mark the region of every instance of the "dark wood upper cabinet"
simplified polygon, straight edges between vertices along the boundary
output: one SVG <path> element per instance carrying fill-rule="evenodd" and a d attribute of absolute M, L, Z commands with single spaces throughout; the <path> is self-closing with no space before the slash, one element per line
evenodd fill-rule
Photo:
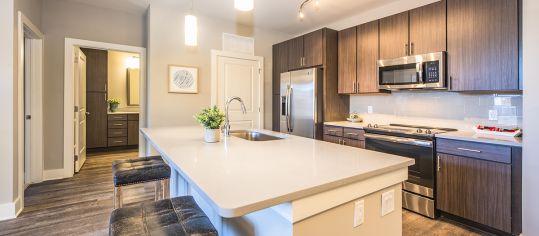
<path fill-rule="evenodd" d="M 273 94 L 275 95 L 279 95 L 280 93 L 280 74 L 288 71 L 288 46 L 287 42 L 283 42 L 275 45 L 273 45 L 273 58 L 272 56 L 273 62 Z"/>
<path fill-rule="evenodd" d="M 409 15 L 410 21 L 409 25 L 410 27 L 410 54 L 413 55 L 424 54 L 436 52 L 446 51 L 446 1 L 445 0 L 427 5 L 410 11 Z"/>
<path fill-rule="evenodd" d="M 107 124 L 108 120 L 107 115 L 107 93 L 99 92 L 87 92 L 87 112 L 89 113 L 87 116 L 87 148 L 103 148 L 107 147 Z"/>
<path fill-rule="evenodd" d="M 377 69 L 377 62 L 379 59 L 379 26 L 378 21 L 368 22 L 357 27 L 357 69 L 358 93 L 377 93 L 381 91 L 378 90 Z"/>
<path fill-rule="evenodd" d="M 321 29 L 304 35 L 304 50 L 303 48 L 304 55 L 303 68 L 319 66 L 323 64 L 324 49 L 323 45 L 324 37 L 324 29 Z"/>
<path fill-rule="evenodd" d="M 451 91 L 512 91 L 519 90 L 518 63 L 519 34 L 518 15 L 518 0 L 447 0 L 447 28 L 448 74 L 451 84 Z"/>
<path fill-rule="evenodd" d="M 380 40 L 380 59 L 390 59 L 402 57 L 407 56 L 409 52 L 409 11 L 383 18 L 379 20 Z"/>
<path fill-rule="evenodd" d="M 304 40 L 303 36 L 301 36 L 287 41 L 288 47 L 288 69 L 291 70 L 296 70 L 302 68 L 303 63 L 304 49 Z"/>
<path fill-rule="evenodd" d="M 512 192 L 511 179 L 512 173 L 510 164 L 501 163 L 476 159 L 472 158 L 445 154 L 438 154 L 439 166 L 437 173 L 437 208 L 442 211 L 503 231 L 508 232 L 512 232 L 511 219 L 512 210 L 511 207 L 511 196 Z"/>
<path fill-rule="evenodd" d="M 87 75 L 86 79 L 87 87 L 87 92 L 107 92 L 108 68 L 108 52 L 104 50 L 81 48 L 86 56 L 87 60 Z"/>
<path fill-rule="evenodd" d="M 357 32 L 356 27 L 351 27 L 353 28 L 346 29 L 339 32 L 338 47 L 338 93 L 343 94 L 352 94 L 357 92 L 356 85 L 357 87 L 357 75 L 356 71 L 357 57 L 357 38 L 356 36 Z"/>

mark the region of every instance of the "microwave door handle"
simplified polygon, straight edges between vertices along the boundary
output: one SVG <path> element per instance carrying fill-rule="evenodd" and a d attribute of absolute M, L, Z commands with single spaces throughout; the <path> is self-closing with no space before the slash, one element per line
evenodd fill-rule
<path fill-rule="evenodd" d="M 423 78 L 423 63 L 417 63 L 416 66 L 417 75 L 418 79 L 418 82 L 423 83 L 424 83 Z"/>

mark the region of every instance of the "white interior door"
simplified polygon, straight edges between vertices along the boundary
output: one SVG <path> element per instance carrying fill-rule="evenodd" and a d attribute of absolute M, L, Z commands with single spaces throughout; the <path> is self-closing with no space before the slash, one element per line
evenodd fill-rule
<path fill-rule="evenodd" d="M 79 49 L 81 48 L 76 48 L 74 57 L 75 81 L 74 85 L 75 97 L 74 122 L 75 134 L 74 138 L 75 142 L 74 148 L 75 168 L 75 172 L 79 172 L 86 160 L 86 89 L 86 57 L 84 53 Z"/>
<path fill-rule="evenodd" d="M 31 106 L 32 102 L 31 71 L 31 40 L 25 37 L 24 42 L 25 43 L 24 48 L 24 175 L 25 179 L 24 183 L 26 188 L 31 182 L 31 150 L 32 145 L 31 140 L 32 135 L 31 128 L 31 112 L 32 108 Z"/>
<path fill-rule="evenodd" d="M 261 59 L 246 58 L 218 55 L 216 59 L 217 61 L 217 106 L 224 110 L 226 101 L 231 97 L 237 96 L 241 98 L 244 102 L 247 113 L 243 114 L 240 103 L 235 101 L 230 104 L 229 111 L 231 130 L 254 129 L 263 129 L 263 96 L 262 65 L 263 63 Z"/>

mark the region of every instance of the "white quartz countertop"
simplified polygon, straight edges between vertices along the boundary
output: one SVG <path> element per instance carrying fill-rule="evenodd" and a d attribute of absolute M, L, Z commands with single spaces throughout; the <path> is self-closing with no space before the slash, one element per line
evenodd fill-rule
<path fill-rule="evenodd" d="M 267 131 L 260 131 L 269 134 L 280 135 L 286 138 L 281 140 L 252 142 L 235 137 L 230 137 L 218 143 L 204 143 L 203 138 L 203 129 L 199 127 L 167 127 L 165 128 L 146 128 L 141 130 L 146 139 L 169 161 L 173 168 L 203 193 L 220 215 L 227 218 L 236 217 L 346 185 L 368 179 L 372 177 L 405 168 L 414 164 L 414 160 L 398 156 L 340 145 L 332 143 Z"/>
<path fill-rule="evenodd" d="M 326 125 L 342 127 L 350 128 L 363 129 L 364 126 L 366 126 L 366 124 L 362 122 L 357 122 L 357 123 L 346 121 L 337 121 L 333 122 L 324 122 L 324 125 Z"/>
<path fill-rule="evenodd" d="M 522 138 L 518 137 L 517 138 L 511 137 L 498 136 L 494 135 L 477 134 L 474 132 L 460 131 L 455 132 L 449 132 L 440 134 L 436 134 L 437 139 L 438 138 L 450 139 L 454 140 L 467 141 L 485 143 L 490 144 L 510 146 L 517 147 L 522 147 Z"/>

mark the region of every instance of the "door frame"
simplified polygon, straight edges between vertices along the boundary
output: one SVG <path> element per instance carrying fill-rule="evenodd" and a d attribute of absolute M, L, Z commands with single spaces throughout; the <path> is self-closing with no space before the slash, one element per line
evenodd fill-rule
<path fill-rule="evenodd" d="M 73 176 L 75 172 L 73 152 L 74 134 L 74 128 L 72 124 L 72 120 L 74 105 L 74 70 L 72 58 L 75 47 L 90 48 L 104 50 L 110 50 L 134 53 L 138 53 L 140 56 L 140 115 L 139 127 L 143 128 L 147 127 L 147 80 L 146 48 L 117 44 L 70 38 L 65 38 L 64 65 L 64 113 L 63 150 L 63 175 L 56 178 L 68 178 Z M 148 145 L 141 135 L 139 135 L 139 155 L 144 155 Z"/>
<path fill-rule="evenodd" d="M 17 114 L 18 152 L 18 176 L 19 194 L 24 200 L 25 178 L 25 172 L 28 172 L 30 183 L 35 183 L 42 182 L 43 178 L 43 76 L 43 43 L 44 35 L 20 10 L 18 13 L 18 26 L 17 51 L 18 55 L 17 66 L 17 106 L 18 110 Z M 32 131 L 29 138 L 31 143 L 30 152 L 31 153 L 29 166 L 29 170 L 25 170 L 25 128 L 25 91 L 24 83 L 25 79 L 25 37 L 29 40 L 31 68 L 28 68 L 31 84 L 31 116 L 32 114 L 31 123 Z"/>
<path fill-rule="evenodd" d="M 259 116 L 260 114 L 259 120 L 261 129 L 263 129 L 265 125 L 265 115 L 264 98 L 265 100 L 264 85 L 265 81 L 264 76 L 265 73 L 264 68 L 264 58 L 260 56 L 255 56 L 247 54 L 216 50 L 211 50 L 211 106 L 214 106 L 218 104 L 218 66 L 218 57 L 225 57 L 241 59 L 248 60 L 258 61 L 259 67 L 259 76 L 260 80 L 259 85 L 259 92 L 260 96 L 259 101 L 260 107 Z"/>

